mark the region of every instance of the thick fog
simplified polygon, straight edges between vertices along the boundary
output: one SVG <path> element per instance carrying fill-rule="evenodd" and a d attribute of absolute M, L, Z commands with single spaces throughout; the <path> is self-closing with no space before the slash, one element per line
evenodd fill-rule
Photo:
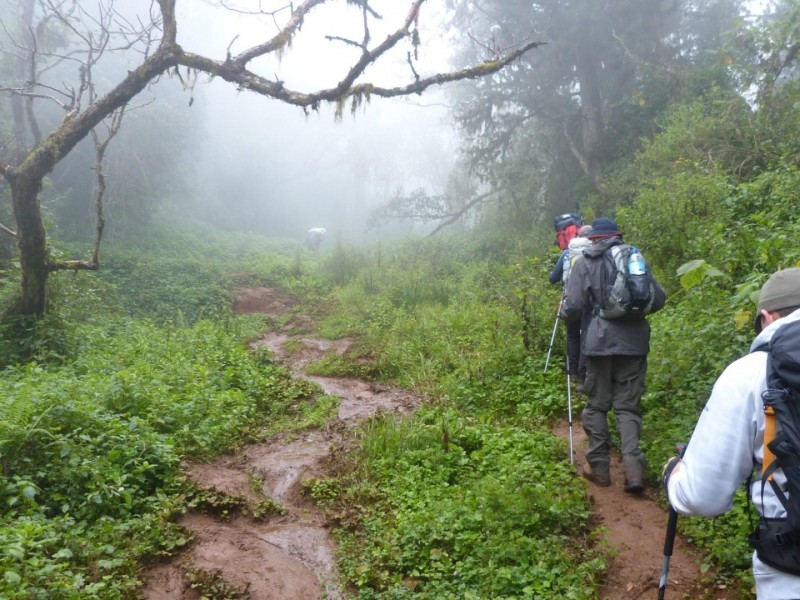
<path fill-rule="evenodd" d="M 440 194 L 454 162 L 456 147 L 443 92 L 435 89 L 410 99 L 390 100 L 375 98 L 352 113 L 347 105 L 340 120 L 335 118 L 335 106 L 324 106 L 305 115 L 303 110 L 250 92 L 240 92 L 231 84 L 201 76 L 194 89 L 191 109 L 202 116 L 191 120 L 202 123 L 196 151 L 197 163 L 193 202 L 222 226 L 301 240 L 310 227 L 326 227 L 330 240 L 342 239 L 352 243 L 410 231 L 413 227 L 409 222 L 367 232 L 365 223 L 370 211 L 393 195 L 421 188 Z M 363 39 L 362 13 L 355 8 L 340 1 L 314 9 L 280 61 L 265 58 L 256 66 L 260 72 L 284 81 L 287 87 L 306 93 L 334 86 L 358 58 L 360 50 L 341 41 L 324 39 L 326 35 L 356 40 Z M 229 50 L 233 55 L 276 34 L 276 26 L 269 17 L 227 13 L 225 21 L 220 21 L 220 11 L 192 3 L 191 12 L 179 16 L 179 40 L 186 49 L 222 59 Z M 413 81 L 405 56 L 411 45 L 401 43 L 399 50 L 368 72 L 363 80 L 386 86 L 396 86 Z M 423 36 L 417 68 L 422 75 L 447 68 L 440 38 Z M 391 2 L 382 22 L 370 19 L 371 47 L 401 25 L 409 4 Z M 422 12 L 420 26 L 436 25 L 435 14 Z M 286 11 L 276 16 L 281 25 L 289 15 Z"/>
<path fill-rule="evenodd" d="M 600 174 L 650 131 L 650 112 L 669 101 L 651 81 L 671 66 L 637 77 L 638 66 L 615 40 L 618 26 L 627 28 L 640 53 L 655 61 L 672 53 L 682 61 L 713 55 L 725 31 L 716 11 L 710 9 L 704 20 L 694 19 L 690 4 L 678 6 L 667 17 L 653 16 L 642 6 L 636 15 L 604 14 L 602 8 L 587 1 L 592 14 L 575 17 L 566 10 L 541 10 L 534 15 L 528 3 L 494 2 L 494 14 L 480 12 L 470 3 L 457 3 L 445 19 L 441 1 L 423 4 L 419 17 L 420 46 L 404 39 L 356 82 L 394 88 L 447 69 L 450 49 L 458 48 L 459 60 L 475 64 L 532 36 L 531 30 L 546 43 L 500 77 L 461 88 L 457 99 L 464 140 L 458 144 L 444 89 L 431 88 L 420 96 L 391 100 L 375 98 L 354 109 L 325 105 L 308 111 L 246 91 L 202 73 L 172 70 L 135 97 L 127 109 L 121 133 L 113 140 L 107 157 L 108 191 L 104 200 L 110 235 L 120 223 L 146 226 L 161 205 L 219 226 L 302 240 L 310 227 L 326 227 L 329 241 L 340 239 L 355 243 L 396 234 L 431 231 L 436 224 L 395 223 L 376 232 L 365 229 L 371 211 L 398 195 L 407 196 L 421 188 L 433 197 L 443 194 L 460 146 L 466 163 L 488 183 L 485 194 L 466 189 L 445 199 L 453 203 L 495 194 L 486 201 L 512 207 L 508 221 L 529 229 L 543 215 L 557 214 L 595 194 Z M 365 34 L 363 11 L 344 0 L 332 0 L 312 8 L 301 28 L 282 51 L 251 61 L 248 68 L 295 91 L 311 94 L 336 85 L 359 59 Z M 183 0 L 177 3 L 178 42 L 187 50 L 219 61 L 274 38 L 290 18 L 289 5 L 273 14 L 246 14 L 240 10 L 222 10 L 220 0 Z M 89 136 L 56 166 L 42 197 L 62 233 L 91 239 L 94 234 L 94 146 Z M 52 19 L 42 21 L 42 43 L 51 45 L 57 58 L 41 75 L 46 96 L 76 89 L 80 61 L 63 60 L 83 38 L 78 33 L 65 37 Z M 91 71 L 99 94 L 106 93 L 141 62 L 144 41 L 158 39 L 158 30 L 139 37 L 125 55 L 110 52 Z M 374 48 L 403 23 L 411 2 L 403 0 L 374 1 L 381 18 L 369 12 L 369 48 Z M 135 0 L 116 0 L 114 7 L 124 12 L 122 23 L 137 35 L 148 22 L 153 5 Z M 36 104 L 44 131 L 53 131 L 64 117 L 64 108 L 41 99 Z M 0 17 L 11 22 L 17 0 L 0 0 Z M 282 2 L 226 0 L 226 5 L 280 7 Z M 664 50 L 651 42 L 650 31 L 667 31 Z M 13 58 L 13 30 L 6 27 L 4 51 Z M 0 105 L 0 123 L 12 124 L 6 105 Z M 737 0 L 729 0 L 727 18 L 736 17 Z M 603 25 L 603 47 L 590 34 Z M 446 21 L 463 30 L 448 37 Z M 410 52 L 419 53 L 411 69 L 407 61 Z M 632 102 L 645 91 L 652 100 Z M 88 29 L 97 24 L 81 12 Z M 640 21 L 651 27 L 640 36 Z M 621 131 L 630 137 L 621 141 L 615 137 Z"/>

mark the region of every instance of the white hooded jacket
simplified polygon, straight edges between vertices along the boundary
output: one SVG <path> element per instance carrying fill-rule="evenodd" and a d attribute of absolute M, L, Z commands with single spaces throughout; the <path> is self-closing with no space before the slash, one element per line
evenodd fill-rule
<path fill-rule="evenodd" d="M 751 353 L 730 364 L 716 381 L 709 399 L 698 421 L 680 466 L 668 480 L 668 499 L 678 513 L 711 517 L 731 509 L 735 492 L 755 469 L 756 473 L 750 487 L 750 496 L 759 514 L 768 517 L 785 517 L 785 511 L 769 485 L 765 486 L 762 499 L 760 473 L 763 456 L 764 427 L 765 423 L 761 394 L 766 388 L 766 371 L 767 353 L 753 350 L 769 342 L 778 329 L 789 322 L 800 320 L 800 310 L 775 321 L 763 329 L 751 344 Z M 759 600 L 787 600 L 800 598 L 800 577 L 779 571 L 762 563 L 753 553 L 753 570 Z M 785 479 L 782 471 L 776 471 L 775 481 L 783 486 Z"/>
<path fill-rule="evenodd" d="M 562 272 L 562 281 L 565 285 L 568 280 L 571 269 L 577 259 L 582 255 L 584 250 L 591 246 L 592 242 L 587 237 L 575 237 L 569 242 L 567 250 L 562 256 L 563 263 Z"/>

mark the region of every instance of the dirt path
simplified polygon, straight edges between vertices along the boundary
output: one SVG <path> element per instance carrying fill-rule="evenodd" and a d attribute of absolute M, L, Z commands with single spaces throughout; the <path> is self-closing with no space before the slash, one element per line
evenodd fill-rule
<path fill-rule="evenodd" d="M 592 525 L 604 532 L 602 537 L 612 550 L 609 568 L 599 598 L 613 600 L 631 600 L 657 597 L 664 556 L 664 545 L 668 514 L 657 502 L 659 490 L 648 488 L 640 495 L 624 492 L 624 472 L 618 454 L 612 453 L 611 470 L 612 486 L 604 487 L 586 482 L 592 510 Z M 666 598 L 732 600 L 742 597 L 737 591 L 714 586 L 711 573 L 702 573 L 699 561 L 678 534 L 674 543 L 673 553 L 670 559 L 666 593 Z M 585 461 L 584 454 L 588 444 L 578 416 L 574 414 L 573 433 L 574 460 L 577 473 L 581 473 Z M 569 428 L 566 420 L 557 427 L 555 433 L 565 440 L 569 440 Z"/>
<path fill-rule="evenodd" d="M 247 508 L 226 519 L 191 510 L 178 522 L 194 535 L 189 548 L 170 562 L 153 567 L 146 575 L 141 597 L 146 600 L 197 600 L 201 598 L 249 598 L 253 600 L 339 600 L 347 597 L 337 578 L 333 545 L 324 518 L 302 495 L 302 482 L 321 473 L 321 463 L 341 439 L 341 435 L 359 420 L 383 410 L 408 415 L 419 405 L 419 399 L 405 391 L 354 379 L 310 377 L 303 370 L 308 364 L 332 353 L 342 354 L 349 349 L 350 340 L 331 341 L 311 338 L 308 319 L 291 314 L 293 300 L 271 288 L 242 288 L 233 307 L 236 313 L 264 313 L 283 325 L 254 343 L 268 347 L 293 374 L 319 383 L 326 393 L 341 397 L 338 418 L 324 430 L 305 431 L 296 436 L 279 435 L 265 443 L 249 445 L 239 453 L 222 457 L 213 463 L 186 465 L 186 473 L 201 489 L 239 499 Z M 655 597 L 661 570 L 666 514 L 655 502 L 651 491 L 636 499 L 623 491 L 620 466 L 614 464 L 614 483 L 609 489 L 588 485 L 596 526 L 604 528 L 604 538 L 615 553 L 599 599 L 621 600 Z M 668 597 L 729 599 L 737 597 L 726 590 L 710 590 L 696 563 L 678 539 L 670 567 Z M 577 468 L 580 464 L 585 437 L 577 420 L 573 430 Z M 270 498 L 283 512 L 268 518 L 253 518 Z M 565 423 L 558 433 L 568 438 L 568 429 Z"/>

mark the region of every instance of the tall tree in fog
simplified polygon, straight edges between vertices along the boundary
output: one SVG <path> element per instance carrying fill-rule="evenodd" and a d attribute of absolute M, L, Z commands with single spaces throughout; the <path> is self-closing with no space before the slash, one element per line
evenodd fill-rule
<path fill-rule="evenodd" d="M 800 4 L 791 0 L 780 0 L 771 5 L 772 12 L 763 15 L 753 27 L 741 30 L 732 47 L 729 61 L 737 66 L 737 72 L 741 79 L 741 86 L 750 90 L 756 89 L 755 97 L 756 103 L 761 106 L 774 100 L 781 87 L 788 82 L 797 81 L 800 76 Z"/>
<path fill-rule="evenodd" d="M 273 17 L 276 28 L 259 43 L 233 55 L 233 41 L 225 57 L 216 58 L 189 52 L 178 43 L 177 0 L 154 0 L 135 14 L 121 12 L 113 0 L 103 0 L 90 4 L 74 0 L 16 0 L 16 24 L 7 23 L 6 56 L 13 57 L 14 78 L 1 86 L 8 96 L 13 117 L 13 141 L 1 151 L 0 172 L 10 188 L 15 226 L 0 225 L 4 233 L 15 236 L 20 252 L 21 294 L 15 310 L 22 315 L 41 315 L 45 312 L 48 274 L 63 269 L 97 269 L 104 222 L 102 202 L 105 183 L 102 166 L 108 144 L 119 130 L 129 103 L 160 77 L 171 74 L 190 84 L 203 72 L 271 99 L 314 111 L 324 103 L 335 103 L 340 109 L 355 108 L 371 96 L 393 97 L 419 93 L 433 85 L 495 74 L 540 43 L 531 40 L 464 70 L 420 76 L 413 59 L 419 40 L 417 26 L 424 0 L 410 2 L 408 14 L 384 40 L 372 42 L 369 27 L 379 15 L 377 0 L 347 0 L 347 4 L 359 6 L 363 17 L 359 31 L 338 40 L 357 49 L 357 56 L 343 72 L 336 86 L 309 92 L 292 89 L 273 73 L 259 74 L 258 59 L 290 51 L 292 41 L 306 19 L 314 18 L 313 9 L 327 0 L 305 0 L 295 7 L 280 2 L 259 1 L 256 15 Z M 45 177 L 86 137 L 92 138 L 96 151 L 96 239 L 92 256 L 86 260 L 56 260 L 50 257 L 39 199 Z M 408 79 L 395 87 L 383 87 L 363 80 L 365 71 L 401 42 L 408 42 Z M 118 51 L 136 59 L 114 82 L 101 82 L 95 76 L 100 62 L 116 56 Z M 51 78 L 55 65 L 72 65 L 70 80 Z M 64 111 L 54 118 L 54 107 Z"/>
<path fill-rule="evenodd" d="M 480 51 L 486 57 L 511 46 L 514 40 L 534 37 L 548 44 L 504 71 L 474 84 L 459 86 L 457 117 L 466 137 L 467 152 L 474 170 L 497 186 L 513 185 L 508 195 L 513 199 L 525 194 L 548 211 L 574 209 L 577 199 L 602 192 L 602 173 L 637 149 L 640 138 L 654 133 L 656 117 L 672 102 L 688 99 L 715 84 L 727 85 L 725 70 L 706 71 L 702 78 L 686 74 L 702 61 L 718 61 L 713 51 L 720 47 L 722 34 L 731 27 L 739 11 L 740 0 L 608 0 L 473 0 L 452 3 L 455 27 L 483 45 L 463 44 L 460 60 L 474 60 Z"/>

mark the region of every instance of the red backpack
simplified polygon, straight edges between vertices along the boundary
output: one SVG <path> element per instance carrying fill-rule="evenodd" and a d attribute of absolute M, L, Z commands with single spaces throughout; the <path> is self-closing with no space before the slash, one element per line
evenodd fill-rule
<path fill-rule="evenodd" d="M 554 221 L 554 225 L 556 232 L 557 243 L 561 250 L 566 250 L 570 241 L 577 236 L 580 227 L 584 224 L 581 216 L 576 213 L 569 213 L 555 217 Z"/>

